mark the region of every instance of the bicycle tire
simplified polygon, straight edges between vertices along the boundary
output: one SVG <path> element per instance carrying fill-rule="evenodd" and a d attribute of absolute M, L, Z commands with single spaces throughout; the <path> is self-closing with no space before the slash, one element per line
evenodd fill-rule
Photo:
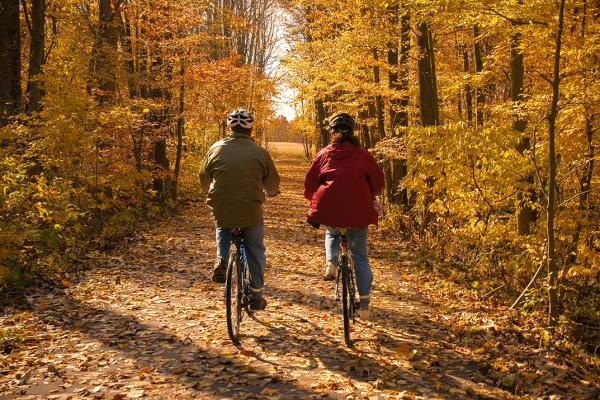
<path fill-rule="evenodd" d="M 350 277 L 348 261 L 348 256 L 343 254 L 340 258 L 340 264 L 342 279 L 342 307 L 344 330 L 344 336 L 345 342 L 348 347 L 352 347 L 352 343 L 350 335 L 350 320 L 352 316 L 351 311 L 351 307 L 353 307 L 350 300 L 350 289 L 349 285 L 351 284 L 349 280 Z"/>
<path fill-rule="evenodd" d="M 226 315 L 228 334 L 233 343 L 239 343 L 239 331 L 241 322 L 243 317 L 242 300 L 242 296 L 241 267 L 241 262 L 239 254 L 235 251 L 230 256 L 227 269 L 225 287 Z"/>
<path fill-rule="evenodd" d="M 357 308 L 356 289 L 355 271 L 353 261 L 349 256 L 347 272 L 348 270 L 348 280 L 347 278 L 348 286 L 349 308 L 350 317 L 354 323 L 355 320 L 356 312 Z"/>

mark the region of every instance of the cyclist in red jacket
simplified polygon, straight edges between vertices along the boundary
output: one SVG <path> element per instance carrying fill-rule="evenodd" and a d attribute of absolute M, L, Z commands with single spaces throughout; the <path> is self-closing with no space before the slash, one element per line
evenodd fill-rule
<path fill-rule="evenodd" d="M 324 225 L 326 230 L 325 235 L 326 265 L 324 280 L 334 280 L 337 267 L 336 262 L 341 240 L 339 228 L 349 228 L 346 234 L 355 266 L 357 285 L 360 297 L 359 316 L 364 319 L 370 319 L 369 296 L 373 275 L 369 265 L 367 247 L 368 225 L 377 223 L 381 205 L 375 198 L 382 192 L 384 184 L 384 175 L 372 156 L 366 149 L 360 147 L 358 140 L 354 133 L 354 121 L 349 114 L 343 113 L 334 116 L 329 123 L 332 140 L 331 144 L 321 150 L 314 159 L 305 179 L 304 197 L 310 201 L 307 221 L 315 226 Z"/>

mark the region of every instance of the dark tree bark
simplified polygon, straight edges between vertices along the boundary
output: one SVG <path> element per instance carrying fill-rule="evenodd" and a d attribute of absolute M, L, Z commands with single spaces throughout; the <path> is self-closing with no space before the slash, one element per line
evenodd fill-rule
<path fill-rule="evenodd" d="M 157 194 L 159 200 L 163 202 L 170 197 L 172 197 L 172 180 L 167 177 L 170 167 L 170 163 L 167 154 L 167 148 L 166 139 L 162 139 L 154 142 L 151 158 L 155 165 L 154 170 L 153 189 Z"/>
<path fill-rule="evenodd" d="M 511 76 L 511 99 L 515 110 L 513 118 L 512 128 L 517 131 L 523 133 L 528 125 L 526 120 L 519 111 L 521 105 L 524 100 L 524 65 L 523 54 L 520 48 L 521 35 L 516 31 L 511 38 L 511 62 L 510 66 Z M 523 191 L 518 193 L 517 198 L 517 227 L 519 235 L 529 235 L 531 232 L 531 226 L 535 220 L 536 216 L 535 210 L 531 207 L 530 203 L 535 199 L 535 194 L 531 191 Z M 530 140 L 528 136 L 523 135 L 517 145 L 517 149 L 522 155 L 530 145 Z M 529 182 L 533 182 L 533 176 L 530 175 L 522 180 Z"/>
<path fill-rule="evenodd" d="M 374 147 L 380 140 L 385 138 L 385 131 L 384 108 L 382 96 L 376 94 L 372 105 L 369 110 L 371 115 L 375 118 L 376 123 L 373 127 L 371 137 L 371 143 Z M 385 180 L 384 189 L 386 199 L 391 202 L 392 192 L 393 194 L 392 185 L 391 168 L 389 160 L 385 160 L 382 165 L 382 169 L 384 173 Z M 378 86 L 381 84 L 380 69 L 376 64 L 373 68 L 373 82 Z M 372 50 L 374 59 L 378 61 L 378 53 L 376 48 Z"/>
<path fill-rule="evenodd" d="M 409 123 L 409 68 L 409 56 L 411 44 L 410 41 L 410 14 L 406 12 L 400 17 L 400 47 L 399 74 L 400 90 L 403 94 L 399 102 L 400 110 L 397 115 L 397 121 L 399 126 L 408 127 Z M 392 167 L 392 179 L 395 183 L 395 187 L 399 187 L 399 181 L 407 175 L 407 161 L 404 159 L 395 161 Z M 400 201 L 405 207 L 409 207 L 409 201 L 407 189 L 402 189 L 398 194 L 399 198 L 394 199 Z"/>
<path fill-rule="evenodd" d="M 178 116 L 176 125 L 177 147 L 175 165 L 174 169 L 175 179 L 173 191 L 173 200 L 177 200 L 177 192 L 179 187 L 178 183 L 179 183 L 180 168 L 182 155 L 183 143 L 183 139 L 185 131 L 185 119 L 184 115 L 185 107 L 185 83 L 184 79 L 185 75 L 185 61 L 182 56 L 180 63 L 180 78 L 181 80 L 179 89 L 179 93 Z"/>
<path fill-rule="evenodd" d="M 421 123 L 424 126 L 440 125 L 439 110 L 439 102 L 437 92 L 437 87 L 434 52 L 432 37 L 429 26 L 425 21 L 418 24 L 418 36 L 417 40 L 420 53 L 418 64 L 419 80 L 420 104 Z"/>
<path fill-rule="evenodd" d="M 368 117 L 368 110 L 364 110 L 359 113 L 360 130 L 362 145 L 367 149 L 371 148 L 371 141 L 369 129 L 369 126 L 366 120 Z"/>
<path fill-rule="evenodd" d="M 121 17 L 120 24 L 120 40 L 121 46 L 125 55 L 123 59 L 124 68 L 127 73 L 128 90 L 130 98 L 133 98 L 139 96 L 139 92 L 137 89 L 135 82 L 135 56 L 133 50 L 131 24 L 126 15 Z"/>
<path fill-rule="evenodd" d="M 399 51 L 398 40 L 392 40 L 387 46 L 387 61 L 389 66 L 388 79 L 388 87 L 393 91 L 397 92 L 400 90 L 399 77 Z M 389 115 L 391 123 L 391 134 L 393 137 L 396 133 L 396 128 L 398 124 L 400 103 L 399 99 L 393 98 L 390 103 L 391 107 L 389 109 Z M 390 10 L 390 21 L 395 30 L 398 26 L 398 6 L 396 3 Z"/>
<path fill-rule="evenodd" d="M 373 122 L 376 118 L 377 113 L 376 108 L 375 100 L 371 99 L 368 104 L 368 115 L 369 121 L 368 128 L 369 142 L 370 146 L 368 147 L 373 147 L 377 142 L 378 133 L 377 132 L 377 126 Z"/>
<path fill-rule="evenodd" d="M 403 94 L 399 102 L 400 109 L 397 115 L 397 121 L 399 126 L 408 126 L 409 122 L 409 113 L 408 109 L 409 103 L 409 69 L 410 37 L 410 16 L 408 13 L 404 13 L 400 19 L 401 26 L 400 37 L 400 48 L 399 71 L 399 80 L 400 84 L 399 89 Z"/>
<path fill-rule="evenodd" d="M 481 53 L 480 32 L 479 27 L 477 24 L 473 27 L 474 45 L 474 53 L 475 69 L 476 73 L 481 73 L 483 70 L 482 51 Z M 476 103 L 476 128 L 482 128 L 484 123 L 484 113 L 483 109 L 485 104 L 485 96 L 481 87 L 476 87 L 475 91 Z"/>
<path fill-rule="evenodd" d="M 117 50 L 118 40 L 118 19 L 120 4 L 120 0 L 99 0 L 99 23 L 93 53 L 93 76 L 92 81 L 94 86 L 93 90 L 100 104 L 108 103 L 112 102 L 115 94 L 116 84 Z"/>
<path fill-rule="evenodd" d="M 521 36 L 519 32 L 512 34 L 511 41 L 511 99 L 516 109 L 524 100 L 524 66 L 523 53 L 520 48 Z M 512 128 L 519 132 L 524 132 L 527 125 L 526 119 L 516 110 L 513 120 Z M 519 146 L 519 151 L 522 152 L 529 147 L 529 138 L 525 138 Z"/>
<path fill-rule="evenodd" d="M 558 319 L 562 308 L 557 294 L 558 290 L 557 286 L 558 282 L 558 264 L 556 258 L 556 249 L 554 225 L 556 206 L 556 151 L 555 147 L 556 127 L 556 120 L 558 112 L 558 103 L 560 84 L 560 63 L 562 38 L 564 23 L 564 16 L 565 0 L 560 1 L 554 61 L 554 73 L 552 86 L 553 90 L 551 108 L 548 118 L 549 147 L 548 149 L 549 171 L 547 217 L 547 264 L 549 280 L 548 292 L 549 304 L 549 325 L 554 326 L 558 323 Z"/>
<path fill-rule="evenodd" d="M 465 104 L 467 120 L 469 126 L 472 126 L 473 120 L 473 115 L 472 90 L 470 85 L 467 81 L 464 86 L 465 100 Z M 470 72 L 469 55 L 467 48 L 463 48 L 462 54 L 463 56 L 463 71 L 467 74 Z"/>
<path fill-rule="evenodd" d="M 27 87 L 28 102 L 27 107 L 27 112 L 35 112 L 41 110 L 41 100 L 43 96 L 43 85 L 41 81 L 42 67 L 45 60 L 45 26 L 46 0 L 32 0 L 31 5 L 31 39 L 28 82 Z"/>
<path fill-rule="evenodd" d="M 423 126 L 432 126 L 440 124 L 439 109 L 439 101 L 437 93 L 437 85 L 433 42 L 432 35 L 427 22 L 419 22 L 418 27 L 417 44 L 418 42 L 420 56 L 418 62 L 419 83 L 420 101 L 419 101 L 421 117 L 421 122 Z M 422 221 L 420 228 L 422 232 L 427 228 L 432 218 L 432 213 L 428 210 L 432 200 L 429 189 L 423 194 Z M 426 181 L 428 188 L 432 188 L 435 182 L 433 177 L 428 177 Z"/>
<path fill-rule="evenodd" d="M 384 108 L 383 99 L 381 95 L 376 95 L 375 98 L 376 113 L 377 129 L 377 136 L 371 139 L 373 147 L 377 142 L 385 137 L 385 129 Z M 378 86 L 381 82 L 380 73 L 380 69 L 378 66 L 374 66 L 373 69 L 374 83 Z M 378 56 L 377 49 L 373 49 L 374 60 L 378 60 Z"/>
<path fill-rule="evenodd" d="M 330 136 L 326 124 L 326 112 L 323 101 L 324 100 L 318 99 L 315 101 L 316 117 L 316 125 L 319 131 L 320 137 L 320 149 L 328 145 L 330 140 Z"/>
<path fill-rule="evenodd" d="M 0 126 L 6 125 L 10 117 L 21 111 L 22 103 L 21 78 L 21 44 L 20 23 L 19 0 L 0 0 Z"/>
<path fill-rule="evenodd" d="M 402 97 L 392 100 L 389 112 L 391 123 L 390 136 L 397 136 L 399 133 L 398 127 L 403 126 L 408 126 L 408 68 L 408 59 L 410 47 L 410 31 L 408 14 L 403 14 L 398 25 L 398 11 L 397 6 L 393 10 L 392 19 L 392 23 L 399 28 L 399 40 L 388 44 L 388 63 L 390 66 L 390 72 L 388 76 L 388 80 L 389 88 L 395 91 L 402 91 Z M 406 175 L 406 160 L 396 159 L 387 160 L 384 170 L 387 185 L 386 190 L 386 195 L 390 203 L 407 205 L 407 196 L 405 190 L 401 191 L 398 190 L 400 180 Z"/>

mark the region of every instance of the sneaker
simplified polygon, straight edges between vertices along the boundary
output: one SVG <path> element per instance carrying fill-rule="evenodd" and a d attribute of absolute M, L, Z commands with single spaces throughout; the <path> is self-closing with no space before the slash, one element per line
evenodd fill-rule
<path fill-rule="evenodd" d="M 359 307 L 358 312 L 359 318 L 365 321 L 371 320 L 370 319 L 370 314 L 371 312 L 368 299 L 361 299 L 359 303 Z"/>
<path fill-rule="evenodd" d="M 250 311 L 260 311 L 265 309 L 267 305 L 266 301 L 262 295 L 258 294 L 260 295 L 253 295 L 250 300 L 249 305 Z"/>
<path fill-rule="evenodd" d="M 220 259 L 215 262 L 215 266 L 213 270 L 212 281 L 218 283 L 224 283 L 226 278 L 226 269 L 227 267 L 226 262 L 224 259 Z"/>
<path fill-rule="evenodd" d="M 323 280 L 327 281 L 331 281 L 335 279 L 337 270 L 337 268 L 336 264 L 332 261 L 328 261 L 326 266 L 326 270 L 324 276 L 323 275 Z"/>

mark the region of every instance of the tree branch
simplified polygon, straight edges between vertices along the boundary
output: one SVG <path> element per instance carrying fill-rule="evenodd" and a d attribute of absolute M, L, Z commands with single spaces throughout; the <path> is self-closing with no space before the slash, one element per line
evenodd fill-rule
<path fill-rule="evenodd" d="M 512 305 L 511 305 L 510 309 L 514 309 L 520 302 L 525 293 L 527 292 L 533 283 L 534 283 L 542 269 L 545 264 L 542 262 L 532 278 L 528 284 L 521 293 Z"/>
<path fill-rule="evenodd" d="M 23 9 L 25 19 L 30 35 L 32 32 L 32 26 L 30 21 L 29 14 L 27 9 L 27 5 L 26 0 L 21 0 L 21 2 Z"/>
<path fill-rule="evenodd" d="M 487 7 L 483 9 L 489 11 L 498 16 L 508 21 L 513 25 L 517 26 L 520 25 L 524 25 L 535 24 L 544 26 L 548 27 L 548 23 L 545 21 L 538 20 L 532 19 L 515 19 L 503 14 L 496 10 L 490 7 Z"/>

